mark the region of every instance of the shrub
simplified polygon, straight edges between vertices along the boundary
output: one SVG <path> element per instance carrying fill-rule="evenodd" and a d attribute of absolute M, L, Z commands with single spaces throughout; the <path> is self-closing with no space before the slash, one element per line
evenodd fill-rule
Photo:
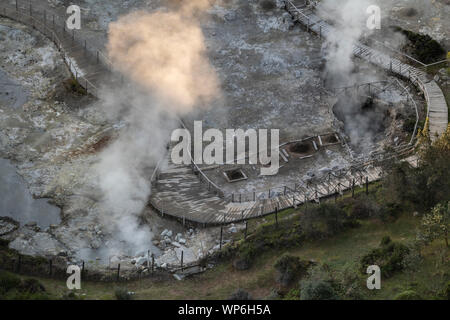
<path fill-rule="evenodd" d="M 251 295 L 243 289 L 240 288 L 238 289 L 230 295 L 229 300 L 241 300 L 239 301 L 246 300 L 251 300 L 253 299 Z"/>
<path fill-rule="evenodd" d="M 443 295 L 444 299 L 450 300 L 450 281 L 448 281 L 443 291 Z"/>
<path fill-rule="evenodd" d="M 411 290 L 407 290 L 397 294 L 394 298 L 394 300 L 420 300 L 422 299 L 415 291 Z"/>
<path fill-rule="evenodd" d="M 306 238 L 313 239 L 328 237 L 336 234 L 344 229 L 347 216 L 344 210 L 340 207 L 333 203 L 322 203 L 321 205 L 308 209 L 303 216 L 301 222 L 302 230 Z"/>
<path fill-rule="evenodd" d="M 445 51 L 441 45 L 438 42 L 428 35 L 416 33 L 408 30 L 403 29 L 399 27 L 394 27 L 394 31 L 402 33 L 410 42 L 412 49 L 412 54 L 420 61 L 426 64 L 436 62 L 444 57 Z"/>
<path fill-rule="evenodd" d="M 0 237 L 0 247 L 5 247 L 7 248 L 9 244 L 10 241 L 9 241 L 5 239 L 1 239 Z"/>
<path fill-rule="evenodd" d="M 378 217 L 380 214 L 380 208 L 378 204 L 371 198 L 366 196 L 362 196 L 358 198 L 357 198 L 354 203 L 351 210 L 350 216 L 356 219 L 360 219 Z"/>
<path fill-rule="evenodd" d="M 301 300 L 337 300 L 340 298 L 339 293 L 339 286 L 335 279 L 332 276 L 327 265 L 323 265 L 312 268 L 309 272 L 308 276 L 300 281 L 300 296 Z"/>
<path fill-rule="evenodd" d="M 385 246 L 390 244 L 392 241 L 390 237 L 388 236 L 384 236 L 381 241 L 380 244 L 381 246 Z"/>
<path fill-rule="evenodd" d="M 360 269 L 361 273 L 365 273 L 369 265 L 378 265 L 383 271 L 383 276 L 387 278 L 397 271 L 403 270 L 404 266 L 404 258 L 408 255 L 410 251 L 408 247 L 400 243 L 396 243 L 391 241 L 389 237 L 384 237 L 381 242 L 379 248 L 374 249 L 362 257 L 360 261 L 361 268 Z"/>
<path fill-rule="evenodd" d="M 26 292 L 33 294 L 45 292 L 46 290 L 45 288 L 38 280 L 34 279 L 30 278 L 32 279 L 28 279 L 24 280 L 21 286 L 21 291 Z"/>
<path fill-rule="evenodd" d="M 367 275 L 361 275 L 358 271 L 358 264 L 349 263 L 339 272 L 337 274 L 337 278 L 336 282 L 339 283 L 339 289 L 340 295 L 344 298 L 354 300 L 363 300 L 365 297 L 367 292 L 366 289 L 366 285 Z"/>
<path fill-rule="evenodd" d="M 249 241 L 250 242 L 244 242 L 241 246 L 238 254 L 237 257 L 233 262 L 233 266 L 238 270 L 245 270 L 249 269 L 257 253 L 254 245 L 253 242 Z"/>
<path fill-rule="evenodd" d="M 116 288 L 114 293 L 117 300 L 132 300 L 133 297 L 127 289 L 123 288 Z"/>
<path fill-rule="evenodd" d="M 8 272 L 2 271 L 0 271 L 0 295 L 4 295 L 5 294 L 9 291 L 15 289 L 20 289 L 21 283 L 21 282 L 20 278 L 15 275 Z"/>
<path fill-rule="evenodd" d="M 283 286 L 289 286 L 295 279 L 304 274 L 305 274 L 310 263 L 308 262 L 301 261 L 299 257 L 288 255 L 284 255 L 278 259 L 274 266 L 276 270 L 276 280 Z"/>
<path fill-rule="evenodd" d="M 295 288 L 293 289 L 292 289 L 285 295 L 283 299 L 286 300 L 300 300 L 300 290 Z"/>
<path fill-rule="evenodd" d="M 302 282 L 301 287 L 301 294 L 300 296 L 301 300 L 336 300 L 340 299 L 338 295 L 330 282 L 325 280 L 312 279 L 310 280 L 306 280 Z"/>
<path fill-rule="evenodd" d="M 85 95 L 87 94 L 86 89 L 82 87 L 80 83 L 74 78 L 73 77 L 64 81 L 63 84 L 67 91 L 73 93 L 77 95 Z"/>
<path fill-rule="evenodd" d="M 62 300 L 82 300 L 81 298 L 72 291 L 69 292 L 64 294 L 61 297 Z"/>

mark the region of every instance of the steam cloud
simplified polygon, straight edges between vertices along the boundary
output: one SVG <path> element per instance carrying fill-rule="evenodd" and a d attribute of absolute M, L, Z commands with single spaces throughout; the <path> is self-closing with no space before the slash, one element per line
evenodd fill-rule
<path fill-rule="evenodd" d="M 332 17 L 337 23 L 332 30 L 334 30 L 327 38 L 325 45 L 326 57 L 326 70 L 329 76 L 332 80 L 333 84 L 342 83 L 349 83 L 351 75 L 354 65 L 352 60 L 353 54 L 353 46 L 368 29 L 366 25 L 367 19 L 366 10 L 372 3 L 367 0 L 346 0 L 342 1 L 322 0 L 317 8 L 319 16 Z"/>
<path fill-rule="evenodd" d="M 355 66 L 353 59 L 353 50 L 354 46 L 361 38 L 364 35 L 371 32 L 367 27 L 367 22 L 369 15 L 365 12 L 369 6 L 374 4 L 373 1 L 363 0 L 345 0 L 341 1 L 329 0 L 322 0 L 317 8 L 319 16 L 332 19 L 335 23 L 330 34 L 327 38 L 324 47 L 326 61 L 325 74 L 327 84 L 333 87 L 341 87 L 378 80 L 376 76 L 365 73 L 363 74 L 354 72 Z M 344 125 L 342 128 L 349 137 L 352 145 L 361 153 L 368 149 L 368 144 L 373 142 L 380 128 L 382 121 L 377 113 L 372 111 L 363 113 L 361 106 L 365 102 L 365 98 L 358 96 L 348 96 L 342 97 L 334 108 L 334 112 Z"/>
<path fill-rule="evenodd" d="M 119 71 L 127 75 L 134 81 L 146 89 L 151 91 L 173 111 L 180 112 L 190 111 L 200 102 L 209 101 L 218 94 L 218 85 L 215 73 L 208 61 L 205 54 L 206 49 L 202 32 L 194 15 L 195 9 L 204 9 L 208 1 L 202 0 L 200 1 L 189 1 L 176 12 L 158 12 L 151 14 L 140 12 L 132 13 L 111 24 L 109 30 L 109 42 L 107 47 L 110 58 Z"/>
<path fill-rule="evenodd" d="M 115 238 L 137 251 L 150 249 L 152 235 L 148 227 L 140 225 L 139 216 L 146 204 L 151 191 L 150 176 L 156 164 L 164 154 L 167 141 L 171 130 L 177 126 L 177 117 L 207 104 L 220 93 L 217 77 L 207 58 L 204 40 L 197 16 L 208 7 L 208 0 L 190 0 L 170 11 L 159 11 L 151 13 L 142 11 L 131 13 L 110 24 L 107 48 L 109 57 L 116 69 L 132 82 L 133 86 L 105 89 L 103 93 L 105 111 L 125 123 L 118 138 L 101 153 L 99 163 L 96 169 L 99 175 L 99 184 L 103 194 L 103 207 L 102 224 L 115 234 Z"/>

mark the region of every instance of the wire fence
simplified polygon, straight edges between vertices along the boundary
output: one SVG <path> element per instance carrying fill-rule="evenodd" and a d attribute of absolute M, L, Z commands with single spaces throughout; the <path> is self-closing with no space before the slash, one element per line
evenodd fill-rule
<path fill-rule="evenodd" d="M 15 5 L 4 3 L 0 3 L 0 15 L 11 19 L 33 28 L 40 32 L 53 42 L 60 53 L 62 58 L 72 75 L 86 91 L 86 92 L 98 97 L 100 84 L 94 79 L 107 79 L 113 69 L 112 64 L 103 52 L 81 37 L 77 29 L 69 30 L 66 25 L 66 20 L 46 10 L 40 10 L 33 6 L 31 1 L 28 6 L 23 2 L 16 0 Z M 84 69 L 79 66 L 79 60 L 85 61 L 85 67 Z"/>

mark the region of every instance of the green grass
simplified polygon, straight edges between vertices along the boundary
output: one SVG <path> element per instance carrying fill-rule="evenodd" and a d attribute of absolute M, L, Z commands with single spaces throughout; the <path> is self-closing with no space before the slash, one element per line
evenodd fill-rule
<path fill-rule="evenodd" d="M 251 268 L 245 271 L 235 271 L 230 262 L 224 262 L 203 274 L 180 281 L 171 278 L 160 281 L 148 279 L 126 283 L 106 283 L 82 282 L 82 288 L 79 293 L 81 297 L 88 299 L 114 299 L 114 291 L 118 286 L 126 288 L 130 291 L 136 292 L 135 299 L 226 299 L 238 288 L 242 288 L 248 291 L 256 298 L 264 298 L 269 295 L 272 289 L 277 287 L 273 265 L 278 257 L 285 253 L 297 256 L 304 260 L 309 259 L 328 264 L 332 269 L 339 270 L 352 264 L 358 263 L 359 258 L 370 250 L 378 246 L 383 236 L 389 235 L 393 241 L 406 242 L 414 239 L 419 219 L 409 214 L 405 213 L 393 223 L 384 224 L 377 221 L 366 221 L 358 228 L 346 231 L 330 239 L 305 243 L 300 247 L 283 250 L 270 250 L 257 257 Z M 449 266 L 440 262 L 440 256 L 436 253 L 443 248 L 443 243 L 437 242 L 424 250 L 424 260 L 415 272 L 398 273 L 386 280 L 382 279 L 382 290 L 367 292 L 370 299 L 393 299 L 397 294 L 411 288 L 424 298 L 433 299 L 449 277 Z M 68 292 L 63 280 L 39 279 L 53 296 L 61 296 Z"/>
<path fill-rule="evenodd" d="M 411 210 L 404 206 L 403 211 L 396 220 L 384 223 L 378 220 L 362 220 L 360 227 L 346 230 L 326 240 L 303 242 L 299 245 L 287 248 L 265 250 L 255 258 L 249 270 L 239 271 L 233 268 L 231 259 L 223 261 L 205 273 L 179 281 L 169 276 L 163 279 L 146 278 L 138 281 L 115 283 L 106 283 L 82 281 L 82 289 L 77 292 L 78 297 L 84 299 L 115 299 L 115 290 L 119 287 L 136 293 L 133 299 L 227 299 L 236 289 L 241 288 L 249 292 L 255 298 L 263 299 L 270 295 L 273 289 L 281 289 L 276 282 L 274 265 L 278 258 L 285 253 L 296 256 L 303 260 L 313 260 L 321 264 L 326 264 L 333 270 L 338 272 L 350 267 L 359 266 L 359 259 L 369 251 L 379 246 L 381 239 L 388 234 L 394 242 L 409 243 L 415 239 L 421 217 L 414 217 Z M 365 288 L 365 283 L 360 283 L 369 299 L 394 299 L 398 294 L 411 289 L 425 299 L 435 299 L 450 279 L 450 269 L 447 249 L 442 241 L 437 241 L 422 250 L 423 260 L 414 271 L 399 272 L 386 279 L 382 279 L 382 290 L 371 291 Z M 38 278 L 52 297 L 61 297 L 69 292 L 64 280 Z M 268 216 L 264 221 L 256 220 L 250 222 L 253 234 L 258 239 L 258 232 L 273 232 L 273 236 L 281 231 L 270 227 L 275 224 L 274 216 Z M 301 212 L 301 208 L 296 210 L 290 209 L 279 212 L 279 228 L 291 228 L 293 223 Z M 368 187 L 372 195 L 376 194 L 381 185 L 375 182 Z M 238 241 L 243 238 L 243 233 L 238 233 L 235 240 Z M 365 193 L 365 189 L 359 188 L 355 194 Z M 272 235 L 266 234 L 263 239 L 273 239 Z M 349 191 L 343 198 L 352 197 Z"/>

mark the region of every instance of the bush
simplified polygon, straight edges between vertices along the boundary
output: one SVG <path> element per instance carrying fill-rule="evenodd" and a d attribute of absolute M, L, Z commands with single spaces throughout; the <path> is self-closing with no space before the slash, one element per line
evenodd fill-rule
<path fill-rule="evenodd" d="M 69 292 L 68 292 L 62 295 L 61 298 L 63 300 L 84 300 L 78 295 L 74 293 L 76 292 L 71 291 Z"/>
<path fill-rule="evenodd" d="M 21 279 L 15 275 L 8 272 L 2 271 L 0 271 L 0 295 L 4 295 L 5 294 L 9 291 L 15 289 L 20 289 L 21 283 Z"/>
<path fill-rule="evenodd" d="M 400 243 L 396 243 L 391 241 L 389 237 L 384 237 L 381 242 L 379 248 L 374 249 L 362 257 L 360 261 L 361 268 L 360 269 L 361 273 L 366 273 L 367 267 L 371 265 L 378 265 L 383 272 L 383 276 L 387 278 L 391 276 L 394 272 L 400 271 L 404 269 L 404 258 L 408 255 L 410 251 L 408 247 Z"/>
<path fill-rule="evenodd" d="M 327 265 L 323 265 L 312 268 L 309 272 L 308 276 L 300 281 L 300 296 L 301 300 L 337 300 L 340 298 L 339 293 L 339 286 L 335 279 L 332 276 Z"/>
<path fill-rule="evenodd" d="M 245 270 L 250 268 L 253 262 L 258 255 L 266 250 L 283 248 L 284 249 L 293 246 L 299 245 L 303 238 L 298 221 L 292 224 L 292 221 L 279 222 L 279 227 L 273 224 L 263 225 L 258 227 L 257 231 L 253 234 L 244 242 L 240 243 L 237 249 L 236 256 L 235 260 L 232 262 L 234 267 L 239 270 Z"/>
<path fill-rule="evenodd" d="M 338 300 L 339 297 L 332 285 L 329 281 L 323 280 L 312 279 L 302 282 L 301 287 L 301 294 L 300 296 L 301 300 Z"/>
<path fill-rule="evenodd" d="M 286 300 L 300 300 L 300 291 L 301 290 L 293 288 L 295 289 L 292 289 L 285 295 L 283 299 Z"/>
<path fill-rule="evenodd" d="M 133 298 L 132 294 L 126 289 L 124 288 L 116 288 L 114 293 L 117 300 L 132 300 Z"/>
<path fill-rule="evenodd" d="M 411 290 L 407 290 L 397 294 L 394 298 L 394 300 L 420 300 L 422 299 L 415 291 Z"/>
<path fill-rule="evenodd" d="M 245 270 L 249 269 L 252 264 L 254 259 L 256 256 L 256 251 L 253 242 L 249 241 L 250 242 L 244 242 L 241 246 L 238 254 L 236 259 L 233 262 L 233 266 L 238 270 Z"/>
<path fill-rule="evenodd" d="M 384 162 L 384 169 L 385 172 L 383 180 L 382 201 L 388 204 L 384 210 L 388 210 L 387 215 L 394 215 L 401 211 L 402 207 L 413 205 L 412 209 L 422 212 L 428 211 L 439 203 L 448 201 L 450 198 L 450 160 L 450 134 L 445 134 L 431 144 L 425 142 L 419 143 L 419 166 L 415 168 L 411 167 L 406 161 L 400 162 Z"/>
<path fill-rule="evenodd" d="M 46 291 L 45 287 L 38 281 L 38 280 L 30 278 L 32 279 L 28 279 L 24 280 L 21 286 L 21 290 L 24 292 L 31 293 L 31 294 L 42 293 Z"/>
<path fill-rule="evenodd" d="M 86 89 L 82 87 L 80 83 L 74 78 L 73 77 L 64 81 L 63 84 L 67 91 L 73 93 L 77 95 L 85 95 L 87 94 Z"/>
<path fill-rule="evenodd" d="M 27 279 L 23 281 L 17 276 L 13 274 L 4 271 L 0 271 L 0 299 L 27 300 L 40 300 L 49 299 L 49 296 L 46 294 L 44 286 L 36 279 Z"/>
<path fill-rule="evenodd" d="M 339 289 L 340 295 L 344 298 L 354 300 L 361 300 L 365 299 L 367 291 L 366 286 L 367 275 L 361 275 L 358 271 L 358 264 L 348 263 L 343 269 L 337 273 L 337 278 L 336 282 L 339 283 Z"/>
<path fill-rule="evenodd" d="M 399 27 L 394 27 L 394 30 L 403 34 L 410 42 L 412 49 L 412 55 L 416 57 L 420 61 L 426 64 L 436 62 L 444 58 L 445 50 L 438 42 L 428 35 L 421 34 L 406 30 Z"/>
<path fill-rule="evenodd" d="M 444 299 L 450 300 L 450 281 L 448 281 L 443 291 L 443 295 Z"/>
<path fill-rule="evenodd" d="M 299 257 L 288 255 L 284 255 L 278 259 L 274 266 L 276 270 L 276 281 L 280 283 L 283 286 L 289 286 L 295 279 L 304 274 L 305 274 L 310 263 L 308 262 L 301 261 Z"/>
<path fill-rule="evenodd" d="M 364 195 L 365 196 L 358 197 L 355 201 L 352 207 L 350 215 L 352 218 L 359 219 L 371 218 L 380 216 L 380 206 L 371 198 Z"/>
<path fill-rule="evenodd" d="M 0 237 L 0 247 L 5 247 L 7 248 L 9 244 L 10 241 L 9 241 L 5 239 L 1 239 Z"/>
<path fill-rule="evenodd" d="M 229 300 L 241 300 L 239 301 L 247 300 L 251 300 L 253 299 L 251 295 L 243 289 L 240 288 L 238 289 L 230 295 Z"/>
<path fill-rule="evenodd" d="M 345 223 L 348 219 L 345 211 L 340 207 L 333 203 L 323 203 L 318 206 L 308 209 L 302 218 L 301 224 L 305 237 L 309 239 L 325 238 L 334 235 L 345 228 Z"/>

